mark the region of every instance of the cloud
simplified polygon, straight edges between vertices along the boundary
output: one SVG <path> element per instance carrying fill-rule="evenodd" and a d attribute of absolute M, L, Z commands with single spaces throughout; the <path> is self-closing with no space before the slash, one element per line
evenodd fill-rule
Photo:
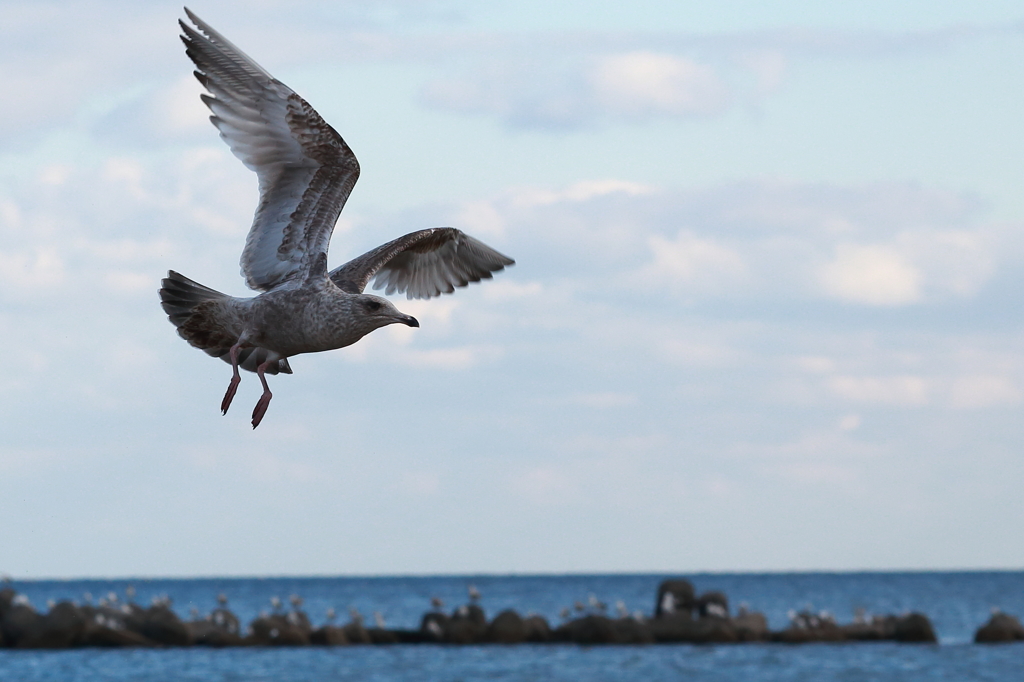
<path fill-rule="evenodd" d="M 900 254 L 889 247 L 872 245 L 838 244 L 835 259 L 821 267 L 820 280 L 827 294 L 846 301 L 875 305 L 894 306 L 918 302 L 921 298 L 921 273 Z"/>
<path fill-rule="evenodd" d="M 746 266 L 743 257 L 734 250 L 708 238 L 700 238 L 688 232 L 680 232 L 674 241 L 653 234 L 648 240 L 653 256 L 653 262 L 645 269 L 644 276 L 656 283 L 666 282 L 672 285 L 702 288 L 733 285 L 746 274 Z"/>
<path fill-rule="evenodd" d="M 660 117 L 714 116 L 723 113 L 732 103 L 731 89 L 714 67 L 685 56 L 641 50 L 620 53 L 609 53 L 583 60 L 553 59 L 497 63 L 457 77 L 437 78 L 421 90 L 422 101 L 430 107 L 466 114 L 496 115 L 512 127 L 557 129 L 574 128 L 600 122 L 637 121 Z"/>
<path fill-rule="evenodd" d="M 521 263 L 560 276 L 559 288 L 573 287 L 606 295 L 652 288 L 689 303 L 709 300 L 842 303 L 884 309 L 975 299 L 994 280 L 1024 258 L 1024 250 L 1014 225 L 986 222 L 982 205 L 971 195 L 900 183 L 839 186 L 766 180 L 724 184 L 698 189 L 657 187 L 612 179 L 575 182 L 563 187 L 520 187 L 443 210 L 454 216 L 472 214 L 500 217 L 501 231 L 496 236 Z"/>
<path fill-rule="evenodd" d="M 730 94 L 727 87 L 712 67 L 687 58 L 645 51 L 604 56 L 591 71 L 589 79 L 594 91 L 594 98 L 610 115 L 628 118 L 644 118 L 660 115 L 709 115 L 721 113 L 729 104 Z"/>
<path fill-rule="evenodd" d="M 979 410 L 996 406 L 1019 405 L 1024 397 L 1024 393 L 1019 386 L 1010 376 L 1005 376 L 978 374 L 955 377 L 949 391 L 950 402 L 953 407 L 958 409 Z"/>
<path fill-rule="evenodd" d="M 911 375 L 901 376 L 835 376 L 829 382 L 830 387 L 835 394 L 850 401 L 862 403 L 898 406 L 922 406 L 930 403 L 931 383 L 923 377 Z"/>

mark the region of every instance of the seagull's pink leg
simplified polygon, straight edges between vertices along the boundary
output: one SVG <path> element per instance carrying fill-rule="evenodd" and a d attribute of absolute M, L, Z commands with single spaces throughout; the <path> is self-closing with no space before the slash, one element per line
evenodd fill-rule
<path fill-rule="evenodd" d="M 240 341 L 232 346 L 230 350 L 230 356 L 233 373 L 233 375 L 221 405 L 222 415 L 226 414 L 236 392 L 240 380 L 240 376 L 238 366 L 238 354 L 242 346 Z"/>
<path fill-rule="evenodd" d="M 264 391 L 253 412 L 252 419 L 252 425 L 254 429 L 259 425 L 268 408 L 272 395 L 265 377 L 265 372 L 271 363 L 278 361 L 275 359 L 260 364 L 257 368 L 257 373 L 263 387 Z"/>

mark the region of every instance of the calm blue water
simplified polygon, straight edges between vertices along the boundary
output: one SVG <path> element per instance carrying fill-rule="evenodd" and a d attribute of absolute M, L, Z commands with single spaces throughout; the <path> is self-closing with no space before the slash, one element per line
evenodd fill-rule
<path fill-rule="evenodd" d="M 938 646 L 879 644 L 786 646 L 774 645 L 605 647 L 585 648 L 566 646 L 471 647 L 421 646 L 210 650 L 202 648 L 153 650 L 0 651 L 0 681 L 193 680 L 197 681 L 416 680 L 858 680 L 1024 680 L 1024 645 L 978 646 L 970 644 L 975 629 L 988 619 L 992 606 L 1024 616 L 1024 572 L 962 572 L 944 573 L 688 574 L 698 591 L 724 590 L 734 607 L 743 601 L 767 615 L 773 628 L 785 627 L 787 609 L 830 609 L 845 623 L 859 606 L 873 613 L 923 612 L 931 618 L 942 643 Z M 48 599 L 80 599 L 86 591 L 96 597 L 134 585 L 139 603 L 148 603 L 153 596 L 168 594 L 182 618 L 194 607 L 204 614 L 214 607 L 219 591 L 229 596 L 229 606 L 245 623 L 269 607 L 271 596 L 301 595 L 312 621 L 320 624 L 328 607 L 334 607 L 345 621 L 351 605 L 366 615 L 381 611 L 389 627 L 416 628 L 433 595 L 444 599 L 449 609 L 464 602 L 468 583 L 475 584 L 483 594 L 482 603 L 490 617 L 505 608 L 540 613 L 557 625 L 559 609 L 594 594 L 610 605 L 621 598 L 631 610 L 652 611 L 656 587 L 664 575 L 568 576 L 497 576 L 148 580 L 16 581 L 12 586 L 42 608 Z"/>

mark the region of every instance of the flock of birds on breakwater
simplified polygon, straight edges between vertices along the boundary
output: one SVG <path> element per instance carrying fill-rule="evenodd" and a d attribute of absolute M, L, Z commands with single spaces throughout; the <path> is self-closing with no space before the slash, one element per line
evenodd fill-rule
<path fill-rule="evenodd" d="M 622 645 L 683 643 L 708 644 L 753 642 L 784 643 L 892 641 L 910 643 L 935 643 L 937 639 L 930 620 L 924 614 L 871 615 L 859 610 L 851 623 L 841 624 L 829 612 L 789 611 L 790 624 L 782 630 L 770 631 L 766 617 L 743 604 L 732 614 L 725 593 L 713 591 L 697 595 L 689 580 L 666 580 L 659 586 L 653 613 L 630 612 L 622 601 L 616 602 L 611 609 L 594 595 L 561 610 L 559 624 L 552 626 L 543 616 L 504 610 L 489 621 L 482 607 L 480 593 L 472 584 L 468 588 L 469 601 L 447 614 L 441 598 L 433 598 L 417 629 L 389 629 L 381 613 L 375 612 L 370 623 L 353 607 L 347 623 L 339 625 L 337 611 L 328 608 L 324 624 L 315 627 L 304 610 L 302 597 L 292 594 L 286 602 L 277 596 L 270 598 L 270 611 L 263 611 L 245 628 L 229 608 L 227 595 L 217 595 L 218 606 L 204 617 L 194 607 L 185 621 L 172 610 L 169 596 L 157 596 L 147 608 L 135 603 L 135 590 L 129 585 L 123 597 L 113 592 L 97 599 L 86 592 L 81 603 L 71 601 L 49 602 L 45 614 L 36 610 L 26 597 L 7 586 L 0 590 L 0 647 L 50 649 L 78 647 L 378 645 L 399 644 L 472 644 L 563 643 L 583 645 Z M 975 643 L 1024 641 L 1024 627 L 1016 617 L 995 611 L 989 621 L 975 632 Z"/>

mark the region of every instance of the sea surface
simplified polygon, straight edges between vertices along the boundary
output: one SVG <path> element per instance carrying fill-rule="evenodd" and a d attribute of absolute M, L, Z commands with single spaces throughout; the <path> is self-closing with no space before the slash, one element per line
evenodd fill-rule
<path fill-rule="evenodd" d="M 448 611 L 465 602 L 470 583 L 482 593 L 481 603 L 490 618 L 505 608 L 541 614 L 557 626 L 561 609 L 593 596 L 610 605 L 622 599 L 630 611 L 652 612 L 658 583 L 669 576 L 691 579 L 697 591 L 720 590 L 727 594 L 733 611 L 741 602 L 766 615 L 773 630 L 787 626 L 789 609 L 829 610 L 842 622 L 849 622 L 857 609 L 879 614 L 919 611 L 930 617 L 941 642 L 937 646 L 877 643 L 791 645 L 666 645 L 581 647 L 569 645 L 455 646 L 423 645 L 283 648 L 20 651 L 0 649 L 0 682 L 42 681 L 88 682 L 132 680 L 218 682 L 345 680 L 610 680 L 851 680 L 1024 680 L 1024 643 L 988 646 L 971 644 L 975 630 L 989 619 L 993 608 L 1024 617 L 1024 571 L 1002 572 L 814 573 L 647 575 L 487 576 L 151 579 L 14 581 L 11 586 L 43 611 L 48 600 L 99 598 L 113 591 L 122 598 L 130 584 L 140 604 L 166 594 L 181 617 L 189 620 L 193 608 L 203 616 L 216 606 L 216 596 L 221 592 L 244 624 L 271 607 L 271 597 L 302 596 L 304 609 L 316 625 L 325 622 L 327 609 L 334 608 L 344 623 L 351 607 L 359 610 L 370 624 L 378 612 L 389 628 L 416 628 L 432 597 L 442 598 Z"/>

